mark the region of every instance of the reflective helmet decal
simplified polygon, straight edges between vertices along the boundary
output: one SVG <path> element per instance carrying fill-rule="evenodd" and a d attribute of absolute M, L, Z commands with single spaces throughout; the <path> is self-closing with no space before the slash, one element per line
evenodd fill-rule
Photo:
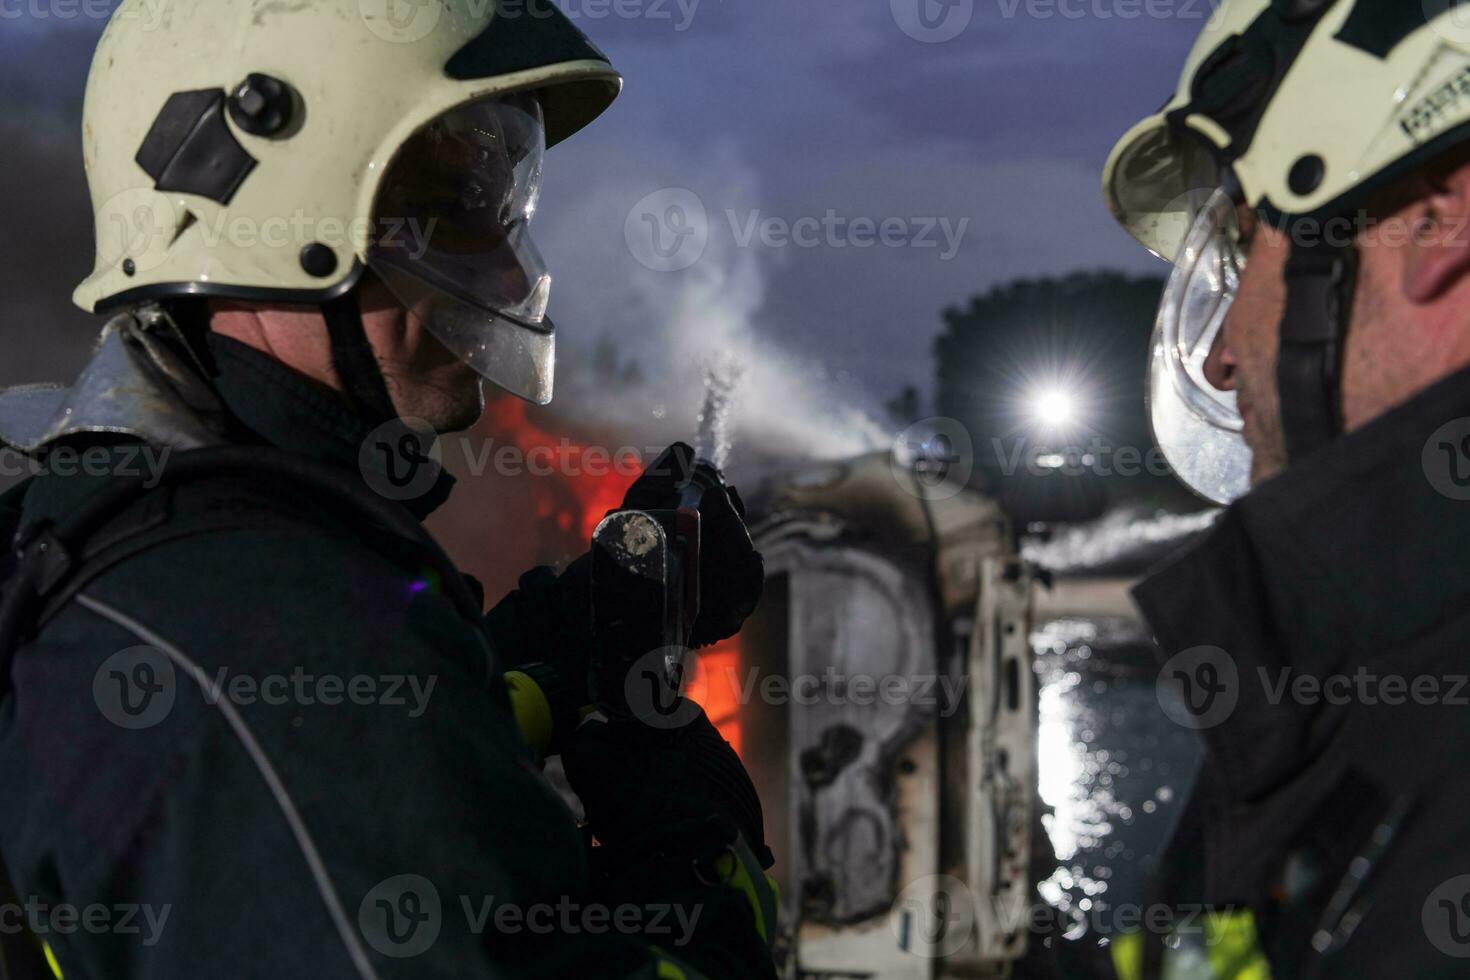
<path fill-rule="evenodd" d="M 155 181 L 154 190 L 198 195 L 227 205 L 257 162 L 240 144 L 223 118 L 227 98 L 223 90 L 199 90 L 176 93 L 169 97 L 153 123 L 136 155 L 136 162 Z"/>

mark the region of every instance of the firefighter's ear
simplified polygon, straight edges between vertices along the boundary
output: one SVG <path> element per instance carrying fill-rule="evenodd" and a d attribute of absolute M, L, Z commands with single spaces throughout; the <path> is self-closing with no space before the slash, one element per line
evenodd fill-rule
<path fill-rule="evenodd" d="M 1438 171 L 1431 170 L 1419 179 L 1413 201 L 1396 215 L 1394 219 L 1407 222 L 1402 268 L 1402 288 L 1405 299 L 1416 305 L 1432 303 L 1458 285 L 1470 271 L 1470 161 Z"/>

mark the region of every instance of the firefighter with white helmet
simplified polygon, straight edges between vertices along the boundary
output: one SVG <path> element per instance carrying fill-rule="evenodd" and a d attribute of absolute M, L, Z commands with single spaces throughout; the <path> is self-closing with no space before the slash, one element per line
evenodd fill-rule
<path fill-rule="evenodd" d="M 0 903 L 7 909 L 132 910 L 126 921 L 72 928 L 44 911 L 0 927 L 0 977 L 38 977 L 773 977 L 774 898 L 758 800 L 738 758 L 697 707 L 680 708 L 681 726 L 583 716 L 595 693 L 589 560 L 532 572 L 487 615 L 477 583 L 457 570 L 419 524 L 452 486 L 425 441 L 475 422 L 486 382 L 538 404 L 551 398 L 556 335 L 547 313 L 552 276 L 530 237 L 546 152 L 610 106 L 622 81 L 605 57 L 547 0 L 313 1 L 123 0 L 99 43 L 87 87 L 82 142 L 96 217 L 97 263 L 74 300 L 111 317 L 77 383 L 0 391 L 0 441 L 37 461 L 36 476 L 0 498 L 0 786 Z M 763 576 L 735 491 L 707 473 L 701 503 L 699 606 L 684 635 L 693 647 L 733 635 L 758 601 Z M 633 485 L 628 506 L 657 508 L 679 498 L 692 461 L 676 446 Z M 586 813 L 582 829 L 540 771 L 543 754 L 559 752 Z M 140 476 L 140 458 L 165 464 Z"/>
<path fill-rule="evenodd" d="M 1172 947 L 1134 936 L 1114 944 L 1115 960 L 1127 976 L 1160 975 L 1191 955 L 1200 975 L 1300 977 L 1462 976 L 1470 945 L 1470 852 L 1463 831 L 1470 781 L 1457 757 L 1470 738 L 1461 692 L 1470 628 L 1465 543 L 1470 540 L 1470 25 L 1464 6 L 1444 0 L 1226 0 L 1198 37 L 1173 98 L 1123 136 L 1107 163 L 1103 188 L 1113 214 L 1140 243 L 1174 265 L 1157 313 L 1148 396 L 1156 439 L 1179 477 L 1200 495 L 1227 506 L 1207 538 L 1134 591 L 1167 659 L 1160 675 L 1161 697 L 1207 744 L 1205 766 L 1160 872 L 1170 903 L 1210 914 L 1177 919 Z"/>

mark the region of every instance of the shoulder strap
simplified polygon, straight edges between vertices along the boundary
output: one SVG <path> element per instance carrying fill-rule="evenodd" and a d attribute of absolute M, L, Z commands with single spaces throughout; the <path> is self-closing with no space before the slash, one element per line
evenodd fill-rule
<path fill-rule="evenodd" d="M 0 605 L 0 699 L 9 692 L 10 665 L 17 648 L 47 614 L 60 607 L 85 582 L 141 551 L 177 537 L 243 525 L 235 519 L 218 518 L 171 528 L 146 522 L 108 540 L 105 550 L 88 554 L 88 545 L 114 520 L 155 488 L 150 475 L 114 479 L 59 522 L 46 521 L 20 526 L 9 550 L 14 569 L 6 578 Z M 342 514 L 380 527 L 415 547 L 460 613 L 475 622 L 481 615 L 480 601 L 439 545 L 406 509 L 345 478 L 340 468 L 272 447 L 228 446 L 192 450 L 173 456 L 158 481 L 173 487 L 210 478 L 231 478 L 247 484 L 278 488 L 284 483 L 299 491 L 330 499 Z M 258 515 L 248 526 L 260 525 Z"/>

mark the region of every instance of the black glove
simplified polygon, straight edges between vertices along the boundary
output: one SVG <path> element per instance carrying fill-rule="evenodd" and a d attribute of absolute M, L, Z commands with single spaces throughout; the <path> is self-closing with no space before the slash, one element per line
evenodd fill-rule
<path fill-rule="evenodd" d="M 590 555 L 582 555 L 559 575 L 548 567 L 534 568 L 521 577 L 518 587 L 485 616 L 484 624 L 504 668 L 527 670 L 549 699 L 557 721 L 553 752 L 561 749 L 563 729 L 574 723 L 577 709 L 591 702 L 588 677 L 594 651 L 591 620 Z M 733 636 L 758 603 L 764 585 L 764 564 L 744 525 L 745 508 L 734 488 L 725 485 L 721 476 L 701 500 L 700 610 L 689 643 L 696 648 Z M 693 472 L 694 452 L 689 446 L 678 442 L 661 453 L 628 490 L 622 507 L 638 509 L 672 509 L 678 506 L 680 493 Z"/>
<path fill-rule="evenodd" d="M 726 484 L 717 470 L 715 485 L 706 490 L 699 507 L 701 517 L 700 546 L 700 609 L 689 644 L 695 649 L 735 635 L 758 604 L 764 586 L 764 559 L 754 546 L 744 522 L 746 512 L 736 488 Z M 696 462 L 692 447 L 677 442 L 662 452 L 629 489 L 623 501 L 624 509 L 675 509 L 681 492 L 692 476 Z"/>
<path fill-rule="evenodd" d="M 635 862 L 655 855 L 703 857 L 728 845 L 738 831 L 765 868 L 772 860 L 764 841 L 763 814 L 757 793 L 737 754 L 696 704 L 686 702 L 680 706 L 679 718 L 688 722 L 671 728 L 654 727 L 632 719 L 590 720 L 574 731 L 562 755 L 568 781 L 584 805 L 588 826 L 614 861 L 624 855 Z"/>

